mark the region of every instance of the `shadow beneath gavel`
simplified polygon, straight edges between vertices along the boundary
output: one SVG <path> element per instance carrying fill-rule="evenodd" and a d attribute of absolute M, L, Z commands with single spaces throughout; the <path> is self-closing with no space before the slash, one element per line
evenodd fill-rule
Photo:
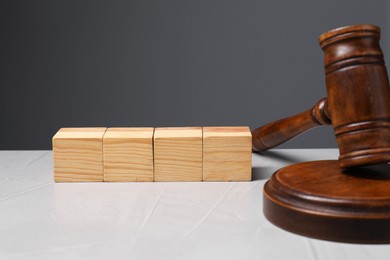
<path fill-rule="evenodd" d="M 344 170 L 343 172 L 344 174 L 364 179 L 371 180 L 390 181 L 390 164 L 386 163 L 385 164 L 371 165 L 363 167 L 358 167 Z"/>
<path fill-rule="evenodd" d="M 270 150 L 259 153 L 253 153 L 252 180 L 262 180 L 269 179 L 274 172 L 283 167 L 292 164 L 304 161 L 303 157 L 295 156 L 289 152 L 281 150 L 275 151 Z"/>

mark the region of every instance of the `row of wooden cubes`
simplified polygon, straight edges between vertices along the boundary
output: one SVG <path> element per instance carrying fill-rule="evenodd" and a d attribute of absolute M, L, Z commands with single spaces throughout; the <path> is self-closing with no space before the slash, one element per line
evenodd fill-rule
<path fill-rule="evenodd" d="M 195 127 L 155 128 L 134 128 L 62 128 L 53 136 L 54 172 L 54 178 L 56 182 L 103 182 L 168 181 L 251 181 L 251 133 L 248 127 Z"/>

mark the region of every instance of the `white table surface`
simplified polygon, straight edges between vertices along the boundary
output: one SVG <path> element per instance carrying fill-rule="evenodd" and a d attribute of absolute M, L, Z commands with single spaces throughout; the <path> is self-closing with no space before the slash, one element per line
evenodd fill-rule
<path fill-rule="evenodd" d="M 390 259 L 390 245 L 360 245 L 330 242 L 307 238 L 290 233 L 275 227 L 266 220 L 262 212 L 262 189 L 265 182 L 276 169 L 289 164 L 302 161 L 338 158 L 338 149 L 325 149 L 309 150 L 299 149 L 295 150 L 274 150 L 261 155 L 253 154 L 253 182 L 206 182 L 184 183 L 53 183 L 52 151 L 0 151 L 0 259 L 172 259 L 297 259 L 301 260 L 306 259 Z"/>

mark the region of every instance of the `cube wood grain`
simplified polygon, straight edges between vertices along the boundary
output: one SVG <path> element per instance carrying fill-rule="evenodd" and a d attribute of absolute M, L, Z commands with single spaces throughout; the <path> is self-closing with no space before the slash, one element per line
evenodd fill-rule
<path fill-rule="evenodd" d="M 202 127 L 177 127 L 175 128 L 156 128 L 154 135 L 154 181 L 202 181 Z"/>
<path fill-rule="evenodd" d="M 251 145 L 252 145 L 250 128 L 246 127 L 203 127 L 203 181 L 251 181 L 251 166 L 252 158 Z"/>
<path fill-rule="evenodd" d="M 52 140 L 53 147 L 54 167 L 54 178 L 56 182 L 103 182 L 103 138 L 106 128 L 100 127 L 98 128 L 61 128 L 54 136 Z"/>
<path fill-rule="evenodd" d="M 104 171 L 104 181 L 111 182 L 130 182 L 153 181 L 153 138 L 154 128 L 108 128 L 104 136 L 103 141 Z"/>

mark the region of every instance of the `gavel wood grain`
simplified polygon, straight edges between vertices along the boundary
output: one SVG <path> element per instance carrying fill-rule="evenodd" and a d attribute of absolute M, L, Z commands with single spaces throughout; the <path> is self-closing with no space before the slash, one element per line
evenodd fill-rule
<path fill-rule="evenodd" d="M 252 147 L 253 151 L 258 152 L 265 151 L 279 145 L 304 132 L 313 128 L 323 125 L 329 125 L 331 122 L 327 105 L 327 99 L 325 98 L 319 100 L 313 108 L 293 116 L 276 121 L 265 125 L 256 129 L 252 132 Z"/>
<path fill-rule="evenodd" d="M 340 153 L 339 160 L 306 162 L 288 166 L 274 173 L 270 180 L 264 186 L 264 214 L 269 221 L 286 230 L 306 236 L 335 241 L 354 243 L 390 243 L 390 167 L 388 163 L 390 159 L 390 89 L 382 51 L 379 45 L 380 33 L 379 27 L 371 25 L 360 25 L 339 28 L 320 35 L 319 41 L 325 55 L 324 63 L 328 98 L 320 100 L 313 108 L 291 117 L 268 124 L 253 131 L 253 151 L 262 151 L 274 147 L 307 130 L 321 125 L 332 124 Z"/>
<path fill-rule="evenodd" d="M 268 124 L 253 131 L 253 150 L 258 152 L 272 148 L 311 128 L 332 123 L 340 153 L 339 162 L 341 168 L 347 168 L 382 163 L 390 161 L 390 91 L 387 73 L 383 58 L 383 54 L 379 44 L 380 34 L 380 28 L 373 25 L 360 25 L 349 27 L 342 27 L 323 34 L 319 37 L 320 45 L 324 52 L 324 64 L 328 99 L 320 101 L 311 109 L 294 116 Z"/>

